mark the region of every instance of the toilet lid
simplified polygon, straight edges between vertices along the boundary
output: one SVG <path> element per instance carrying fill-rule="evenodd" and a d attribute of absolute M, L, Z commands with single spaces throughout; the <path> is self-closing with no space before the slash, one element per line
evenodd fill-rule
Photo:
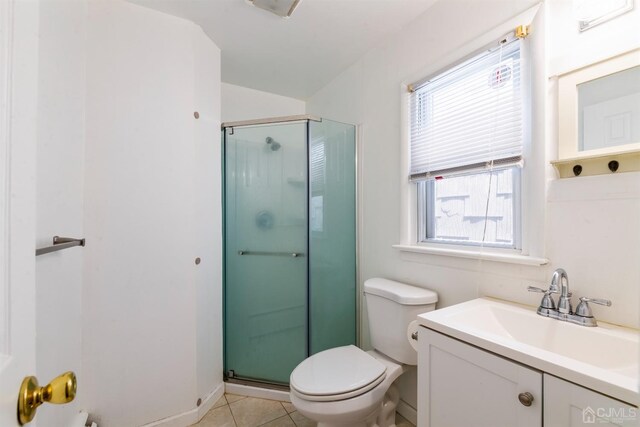
<path fill-rule="evenodd" d="M 345 394 L 360 389 L 366 388 L 363 392 L 368 390 L 367 385 L 376 385 L 384 378 L 386 367 L 372 356 L 357 347 L 351 345 L 327 350 L 311 356 L 299 364 L 292 373 L 290 379 L 291 387 L 301 394 L 312 396 L 332 396 Z"/>

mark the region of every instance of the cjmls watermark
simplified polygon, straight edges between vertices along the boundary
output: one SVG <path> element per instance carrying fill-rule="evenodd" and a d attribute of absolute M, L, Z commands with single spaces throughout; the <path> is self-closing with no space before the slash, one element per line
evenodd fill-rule
<path fill-rule="evenodd" d="M 586 407 L 582 412 L 583 424 L 607 423 L 622 424 L 626 421 L 636 420 L 638 416 L 638 408 L 614 408 L 616 407 L 605 408 L 601 407 L 597 408 Z"/>

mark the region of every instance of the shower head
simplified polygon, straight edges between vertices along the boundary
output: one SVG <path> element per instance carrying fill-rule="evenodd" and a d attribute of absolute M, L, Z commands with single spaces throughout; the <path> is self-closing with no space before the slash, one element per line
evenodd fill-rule
<path fill-rule="evenodd" d="M 270 147 L 272 151 L 276 151 L 280 149 L 281 148 L 281 144 L 277 142 L 272 138 L 271 137 L 267 137 L 265 141 Z"/>

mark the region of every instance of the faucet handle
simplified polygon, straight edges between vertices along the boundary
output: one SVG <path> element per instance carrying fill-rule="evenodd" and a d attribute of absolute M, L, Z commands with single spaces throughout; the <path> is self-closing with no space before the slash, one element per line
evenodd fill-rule
<path fill-rule="evenodd" d="M 613 305 L 611 301 L 606 299 L 599 299 L 584 297 L 579 297 L 580 302 L 577 307 L 575 314 L 579 316 L 586 317 L 593 317 L 591 309 L 588 303 L 591 302 L 601 305 L 609 306 Z"/>
<path fill-rule="evenodd" d="M 532 286 L 528 286 L 527 289 L 530 292 L 543 293 L 545 294 L 558 293 L 551 290 L 552 289 L 547 290 L 537 287 Z"/>
<path fill-rule="evenodd" d="M 532 286 L 528 286 L 527 289 L 530 292 L 543 293 L 544 295 L 542 299 L 540 304 L 540 308 L 552 310 L 556 309 L 555 303 L 551 295 L 553 293 L 558 293 L 551 290 L 552 289 L 544 290 L 544 289 Z"/>
<path fill-rule="evenodd" d="M 613 305 L 611 301 L 606 299 L 598 299 L 585 297 L 581 297 L 578 299 L 582 302 L 590 303 L 588 302 L 590 302 L 601 305 L 609 306 Z"/>

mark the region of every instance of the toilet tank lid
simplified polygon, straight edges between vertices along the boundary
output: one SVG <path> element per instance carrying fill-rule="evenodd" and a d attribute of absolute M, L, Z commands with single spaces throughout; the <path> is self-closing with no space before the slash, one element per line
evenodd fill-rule
<path fill-rule="evenodd" d="M 404 305 L 423 305 L 436 303 L 438 299 L 438 295 L 434 291 L 382 278 L 373 278 L 365 281 L 364 286 L 364 290 L 365 294 L 370 294 L 382 297 Z"/>

